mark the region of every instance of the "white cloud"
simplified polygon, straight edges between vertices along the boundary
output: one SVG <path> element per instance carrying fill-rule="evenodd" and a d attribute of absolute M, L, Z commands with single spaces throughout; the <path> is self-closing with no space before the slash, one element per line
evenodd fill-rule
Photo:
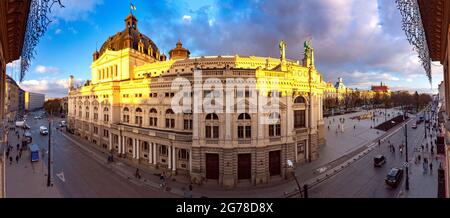
<path fill-rule="evenodd" d="M 58 28 L 55 30 L 55 34 L 59 34 L 63 32 L 62 31 L 60 28 Z"/>
<path fill-rule="evenodd" d="M 49 66 L 38 65 L 35 70 L 38 73 L 58 73 L 60 72 L 59 68 L 55 67 Z"/>
<path fill-rule="evenodd" d="M 101 5 L 103 2 L 103 0 L 61 0 L 61 2 L 64 6 L 64 8 L 59 7 L 56 3 L 52 9 L 52 15 L 57 19 L 61 19 L 67 21 L 75 21 L 81 19 L 86 19 L 90 13 L 92 13 L 97 5 Z"/>
<path fill-rule="evenodd" d="M 184 15 L 182 18 L 183 21 L 187 23 L 191 23 L 192 19 L 193 18 L 189 15 Z"/>
<path fill-rule="evenodd" d="M 30 80 L 26 80 L 19 84 L 23 90 L 32 92 L 41 93 L 46 95 L 46 97 L 62 97 L 67 96 L 68 92 L 68 80 L 66 79 L 59 79 L 45 78 L 41 78 L 43 79 Z M 77 80 L 76 83 L 78 84 L 82 83 L 82 80 Z"/>

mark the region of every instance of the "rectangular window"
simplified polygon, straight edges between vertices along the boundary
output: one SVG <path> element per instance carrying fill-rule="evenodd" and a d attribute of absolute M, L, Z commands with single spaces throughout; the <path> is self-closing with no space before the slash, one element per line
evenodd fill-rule
<path fill-rule="evenodd" d="M 251 138 L 251 126 L 245 126 L 245 138 Z"/>
<path fill-rule="evenodd" d="M 109 120 L 109 115 L 108 114 L 104 114 L 104 121 L 108 122 Z"/>
<path fill-rule="evenodd" d="M 279 124 L 272 124 L 274 125 L 269 125 L 269 136 L 280 136 L 281 134 L 281 125 Z"/>
<path fill-rule="evenodd" d="M 244 138 L 244 126 L 238 126 L 238 138 L 242 138 L 240 139 Z"/>
<path fill-rule="evenodd" d="M 85 114 L 86 118 L 89 118 L 89 112 L 86 112 Z"/>
<path fill-rule="evenodd" d="M 219 126 L 213 126 L 213 138 L 219 138 Z"/>
<path fill-rule="evenodd" d="M 166 124 L 166 128 L 175 128 L 175 120 L 173 119 L 166 118 L 165 122 Z"/>
<path fill-rule="evenodd" d="M 183 160 L 187 160 L 188 154 L 186 149 L 180 149 L 179 154 L 179 159 Z"/>
<path fill-rule="evenodd" d="M 94 120 L 98 120 L 98 113 L 94 113 Z"/>
<path fill-rule="evenodd" d="M 155 117 L 150 117 L 149 120 L 149 126 L 157 126 L 157 118 Z"/>
<path fill-rule="evenodd" d="M 305 122 L 305 110 L 295 110 L 294 113 L 294 128 L 302 128 L 306 127 Z"/>
<path fill-rule="evenodd" d="M 211 138 L 211 126 L 206 126 L 205 131 L 205 138 Z"/>
<path fill-rule="evenodd" d="M 170 95 L 170 94 L 166 92 L 165 95 L 165 97 L 169 97 Z"/>
<path fill-rule="evenodd" d="M 184 129 L 187 130 L 192 130 L 192 120 L 190 119 L 185 119 L 184 122 Z"/>
<path fill-rule="evenodd" d="M 94 127 L 94 134 L 98 134 L 98 127 Z"/>
<path fill-rule="evenodd" d="M 135 124 L 140 125 L 142 125 L 142 117 L 140 116 L 135 116 Z"/>

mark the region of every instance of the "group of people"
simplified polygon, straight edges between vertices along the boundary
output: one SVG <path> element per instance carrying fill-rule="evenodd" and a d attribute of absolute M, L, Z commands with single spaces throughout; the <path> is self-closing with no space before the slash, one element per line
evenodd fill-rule
<path fill-rule="evenodd" d="M 10 166 L 13 162 L 13 156 L 12 152 L 14 151 L 14 147 L 10 144 L 8 144 L 7 149 L 5 153 L 6 155 L 6 159 L 9 160 L 9 161 Z M 17 152 L 15 157 L 16 163 L 18 163 L 22 156 L 22 148 L 18 142 L 16 145 Z M 15 131 L 15 134 L 18 138 L 19 141 L 20 139 L 19 131 Z"/>

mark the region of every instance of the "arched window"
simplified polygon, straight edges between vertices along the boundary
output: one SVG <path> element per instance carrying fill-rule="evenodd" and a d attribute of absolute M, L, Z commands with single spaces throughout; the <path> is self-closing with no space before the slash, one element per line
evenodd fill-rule
<path fill-rule="evenodd" d="M 98 107 L 94 107 L 94 119 L 93 117 L 94 121 L 96 121 L 98 120 Z"/>
<path fill-rule="evenodd" d="M 165 123 L 166 128 L 175 128 L 175 124 L 174 113 L 172 109 L 167 109 L 166 112 L 166 116 Z"/>
<path fill-rule="evenodd" d="M 142 116 L 141 112 L 142 114 L 142 109 L 138 107 L 135 111 L 136 111 L 135 120 L 135 124 L 141 126 L 142 124 Z"/>
<path fill-rule="evenodd" d="M 295 98 L 294 103 L 297 103 L 295 104 L 300 103 L 305 103 L 306 101 L 304 97 L 300 96 L 299 96 Z"/>
<path fill-rule="evenodd" d="M 241 139 L 251 139 L 251 119 L 250 115 L 246 113 L 243 113 L 238 116 L 238 138 Z"/>
<path fill-rule="evenodd" d="M 247 113 L 243 113 L 238 116 L 238 120 L 250 120 L 251 119 L 249 114 Z"/>
<path fill-rule="evenodd" d="M 211 114 L 207 114 L 205 118 L 206 123 L 205 128 L 205 138 L 211 138 L 215 139 L 219 138 L 219 120 L 218 115 L 214 113 L 209 113 Z"/>
<path fill-rule="evenodd" d="M 276 112 L 274 112 L 269 115 L 269 122 L 270 120 L 271 124 L 269 124 L 269 136 L 271 137 L 276 136 L 280 136 L 281 134 L 281 126 L 280 122 L 281 122 L 280 118 L 280 114 Z"/>
<path fill-rule="evenodd" d="M 86 107 L 85 110 L 86 108 L 85 114 L 85 118 L 88 119 L 89 119 L 89 108 L 87 105 Z"/>
<path fill-rule="evenodd" d="M 171 109 L 167 109 L 166 112 L 166 114 L 174 114 L 173 110 Z"/>
<path fill-rule="evenodd" d="M 109 108 L 108 107 L 104 107 L 104 108 L 103 112 L 104 110 L 103 116 L 104 114 L 103 121 L 105 122 L 109 122 L 109 112 L 108 114 Z"/>
<path fill-rule="evenodd" d="M 206 120 L 218 120 L 219 119 L 217 114 L 213 113 L 210 113 L 206 115 Z"/>
<path fill-rule="evenodd" d="M 192 130 L 193 126 L 193 118 L 192 113 L 184 113 L 183 116 L 184 126 L 184 130 Z"/>
<path fill-rule="evenodd" d="M 127 107 L 126 106 L 123 110 L 123 122 L 125 123 L 129 123 L 129 119 L 130 121 L 129 117 L 130 117 L 128 113 L 129 112 L 129 108 Z"/>
<path fill-rule="evenodd" d="M 155 108 L 151 108 L 149 112 L 149 126 L 152 126 L 157 127 L 157 119 L 158 121 L 157 114 L 157 110 Z"/>

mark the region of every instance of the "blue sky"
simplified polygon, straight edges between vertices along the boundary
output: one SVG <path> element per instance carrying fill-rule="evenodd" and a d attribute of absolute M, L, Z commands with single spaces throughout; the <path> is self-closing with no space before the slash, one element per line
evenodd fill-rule
<path fill-rule="evenodd" d="M 335 82 L 338 77 L 343 77 L 345 85 L 365 89 L 382 81 L 395 89 L 416 90 L 430 92 L 431 87 L 419 62 L 416 54 L 408 43 L 402 30 L 400 14 L 392 0 L 279 0 L 227 0 L 160 0 L 156 1 L 132 0 L 137 9 L 134 13 L 138 20 L 139 30 L 151 38 L 161 50 L 167 53 L 175 44 L 178 39 L 183 40 L 183 46 L 189 48 L 192 56 L 209 55 L 229 55 L 236 54 L 278 57 L 278 41 L 285 40 L 287 44 L 287 56 L 291 59 L 302 59 L 303 40 L 312 37 L 316 58 L 316 66 L 327 81 Z M 61 0 L 65 8 L 53 10 L 52 23 L 36 49 L 37 54 L 24 80 L 20 85 L 26 90 L 44 93 L 52 98 L 67 95 L 67 78 L 72 74 L 79 80 L 90 79 L 90 65 L 92 61 L 92 53 L 110 36 L 124 29 L 124 19 L 130 11 L 128 0 Z M 436 62 L 433 66 L 433 89 L 442 79 L 442 69 Z M 13 63 L 8 65 L 8 74 L 17 80 L 19 68 Z"/>

